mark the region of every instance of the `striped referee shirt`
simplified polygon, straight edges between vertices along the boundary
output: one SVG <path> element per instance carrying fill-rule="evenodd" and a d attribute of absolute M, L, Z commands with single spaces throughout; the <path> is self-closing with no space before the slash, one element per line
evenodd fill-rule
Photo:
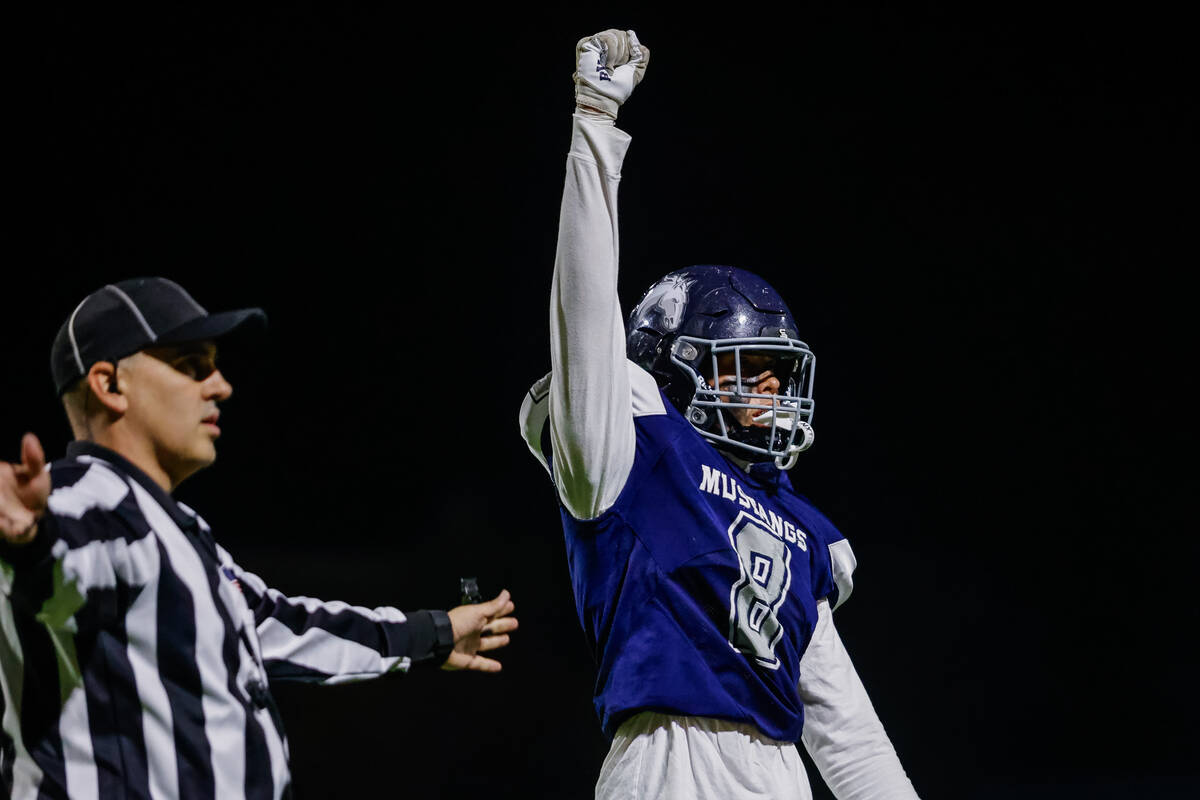
<path fill-rule="evenodd" d="M 286 597 L 240 567 L 214 540 L 206 522 L 119 454 L 94 444 L 77 442 L 51 467 L 52 493 L 33 543 L 16 549 L 0 542 L 0 712 L 0 782 L 11 798 L 278 798 L 289 794 L 288 746 L 267 682 L 294 679 L 328 684 L 374 677 L 444 656 L 453 640 L 448 616 L 440 611 L 401 612 L 392 608 L 369 609 L 302 597 Z"/>

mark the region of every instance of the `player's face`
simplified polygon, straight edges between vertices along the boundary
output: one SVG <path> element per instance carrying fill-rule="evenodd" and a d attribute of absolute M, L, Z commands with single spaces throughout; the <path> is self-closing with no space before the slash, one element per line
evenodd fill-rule
<path fill-rule="evenodd" d="M 129 404 L 123 418 L 148 455 L 155 459 L 175 486 L 194 472 L 212 463 L 216 459 L 215 441 L 220 434 L 217 404 L 231 396 L 232 388 L 216 367 L 216 345 L 206 341 L 183 345 L 146 349 L 122 361 L 120 387 Z"/>
<path fill-rule="evenodd" d="M 741 357 L 741 384 L 738 383 L 734 353 L 722 353 L 717 356 L 717 377 L 708 383 L 719 390 L 769 395 L 779 394 L 781 384 L 774 371 L 775 360 L 769 356 L 743 353 Z M 769 423 L 757 423 L 753 418 L 763 412 L 745 408 L 740 408 L 728 411 L 738 424 L 747 427 L 770 427 Z M 772 400 L 768 397 L 757 397 L 746 400 L 751 404 L 770 407 Z"/>

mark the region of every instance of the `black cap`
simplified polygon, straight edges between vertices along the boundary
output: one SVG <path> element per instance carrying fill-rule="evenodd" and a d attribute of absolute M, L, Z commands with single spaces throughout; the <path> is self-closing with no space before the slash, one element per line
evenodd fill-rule
<path fill-rule="evenodd" d="M 133 279 L 107 285 L 87 296 L 74 310 L 57 333 L 51 350 L 51 368 L 58 394 L 62 395 L 97 362 L 119 360 L 146 347 L 184 343 L 219 338 L 253 319 L 264 325 L 267 317 L 259 307 L 210 314 L 179 285 L 165 278 L 151 277 Z"/>

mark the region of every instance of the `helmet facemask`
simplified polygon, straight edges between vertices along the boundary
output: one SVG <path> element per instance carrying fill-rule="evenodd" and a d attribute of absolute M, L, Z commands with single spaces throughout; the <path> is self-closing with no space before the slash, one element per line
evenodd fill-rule
<path fill-rule="evenodd" d="M 681 335 L 671 344 L 670 361 L 691 379 L 695 391 L 684 412 L 687 419 L 706 438 L 752 462 L 774 460 L 779 469 L 790 469 L 804 450 L 811 446 L 814 436 L 811 424 L 814 411 L 813 388 L 815 357 L 804 342 L 784 336 L 710 339 Z M 763 381 L 750 380 L 766 374 L 763 369 L 750 369 L 745 356 L 770 357 L 770 370 L 779 383 L 778 393 L 753 392 Z M 717 384 L 719 359 L 726 354 L 732 354 L 732 380 Z M 737 417 L 747 418 L 746 411 L 753 412 L 750 425 L 741 423 Z"/>

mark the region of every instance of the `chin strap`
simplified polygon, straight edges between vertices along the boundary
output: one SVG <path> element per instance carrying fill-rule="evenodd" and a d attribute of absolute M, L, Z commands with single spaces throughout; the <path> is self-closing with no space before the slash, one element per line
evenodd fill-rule
<path fill-rule="evenodd" d="M 811 447 L 815 439 L 815 432 L 807 422 L 799 421 L 795 423 L 798 434 L 802 435 L 802 440 L 789 446 L 786 456 L 777 456 L 774 462 L 778 468 L 785 471 L 794 467 L 798 460 L 799 454 Z"/>
<path fill-rule="evenodd" d="M 790 431 L 795 429 L 795 435 L 785 454 L 775 457 L 774 464 L 781 470 L 788 470 L 795 466 L 800 454 L 811 447 L 815 439 L 815 432 L 808 422 L 797 419 L 797 414 L 792 411 L 781 411 L 770 409 L 753 418 L 756 423 L 771 423 L 778 428 Z M 710 432 L 706 432 L 702 427 L 709 417 L 706 411 L 693 405 L 688 408 L 686 417 L 703 436 L 719 443 L 723 442 L 732 447 L 746 446 L 727 436 L 718 436 Z"/>

